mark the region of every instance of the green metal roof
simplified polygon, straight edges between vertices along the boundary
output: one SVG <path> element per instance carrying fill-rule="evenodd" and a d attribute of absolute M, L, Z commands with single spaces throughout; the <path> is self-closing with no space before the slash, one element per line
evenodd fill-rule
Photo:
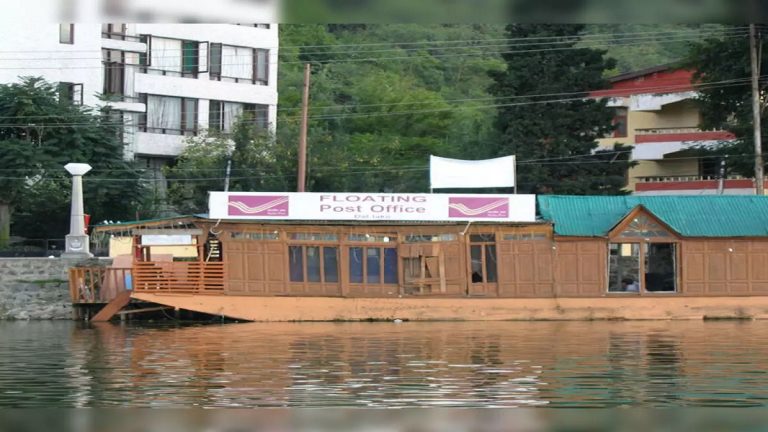
<path fill-rule="evenodd" d="M 633 209 L 641 205 L 683 237 L 743 237 L 768 236 L 768 197 L 752 196 L 569 196 L 550 196 L 542 195 L 537 197 L 539 212 L 541 217 L 554 223 L 555 234 L 566 236 L 603 237 Z"/>

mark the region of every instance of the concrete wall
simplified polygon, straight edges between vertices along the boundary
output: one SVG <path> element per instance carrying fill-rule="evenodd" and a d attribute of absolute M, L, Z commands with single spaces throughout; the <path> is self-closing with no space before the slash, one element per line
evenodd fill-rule
<path fill-rule="evenodd" d="M 67 260 L 46 258 L 2 258 L 0 262 L 0 320 L 55 319 L 72 319 L 72 308 L 68 285 L 68 269 L 72 262 Z"/>

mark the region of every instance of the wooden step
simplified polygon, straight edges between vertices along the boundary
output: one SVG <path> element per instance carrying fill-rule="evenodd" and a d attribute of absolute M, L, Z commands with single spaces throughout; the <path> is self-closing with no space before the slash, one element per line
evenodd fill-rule
<path fill-rule="evenodd" d="M 131 291 L 125 290 L 120 293 L 111 301 L 106 305 L 95 315 L 90 320 L 94 322 L 102 322 L 109 321 L 113 317 L 124 307 L 131 301 Z"/>

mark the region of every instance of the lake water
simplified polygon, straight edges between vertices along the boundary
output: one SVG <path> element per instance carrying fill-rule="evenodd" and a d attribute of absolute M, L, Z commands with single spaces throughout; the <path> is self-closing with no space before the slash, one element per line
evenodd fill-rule
<path fill-rule="evenodd" d="M 88 326 L 71 322 L 0 322 L 0 407 L 477 407 L 657 407 L 698 406 L 739 407 L 768 405 L 768 322 L 589 322 L 281 323 L 217 324 L 186 326 L 141 324 Z"/>

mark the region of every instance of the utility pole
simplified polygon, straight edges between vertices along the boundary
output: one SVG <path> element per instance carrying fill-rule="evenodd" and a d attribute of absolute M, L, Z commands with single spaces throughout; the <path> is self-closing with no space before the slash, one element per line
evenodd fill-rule
<path fill-rule="evenodd" d="M 750 44 L 751 76 L 752 99 L 753 119 L 755 159 L 755 169 L 756 195 L 764 195 L 764 169 L 761 142 L 761 112 L 758 81 L 759 71 L 757 60 L 758 55 L 757 50 L 755 24 L 749 24 Z"/>
<path fill-rule="evenodd" d="M 307 142 L 308 115 L 309 101 L 310 75 L 310 65 L 308 62 L 305 66 L 304 77 L 304 84 L 302 100 L 302 112 L 301 127 L 299 141 L 298 167 L 297 192 L 305 192 L 306 176 L 306 164 Z"/>

